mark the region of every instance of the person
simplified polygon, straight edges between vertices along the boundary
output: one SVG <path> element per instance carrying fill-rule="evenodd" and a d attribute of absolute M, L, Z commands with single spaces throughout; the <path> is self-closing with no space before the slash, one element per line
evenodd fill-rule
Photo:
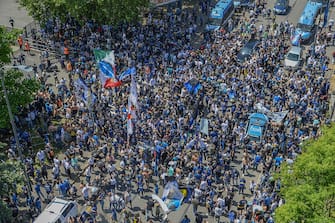
<path fill-rule="evenodd" d="M 37 183 L 35 186 L 35 191 L 39 198 L 43 197 L 44 200 L 45 198 L 45 197 L 41 190 L 41 186 L 40 183 Z"/>
<path fill-rule="evenodd" d="M 214 209 L 214 213 L 215 217 L 216 218 L 218 223 L 220 222 L 220 217 L 222 216 L 223 212 L 223 211 L 222 207 L 221 207 L 217 205 Z"/>
<path fill-rule="evenodd" d="M 41 201 L 39 197 L 37 197 L 35 201 L 35 207 L 37 211 L 37 212 L 39 215 L 42 211 L 42 206 Z"/>
<path fill-rule="evenodd" d="M 114 208 L 112 208 L 111 219 L 113 223 L 114 223 L 118 222 L 116 209 Z"/>
<path fill-rule="evenodd" d="M 21 34 L 20 34 L 17 40 L 17 41 L 19 45 L 21 51 L 22 49 L 23 43 L 23 39 Z"/>
<path fill-rule="evenodd" d="M 187 217 L 189 216 L 185 215 L 181 222 L 182 223 L 189 223 L 192 221 Z"/>
<path fill-rule="evenodd" d="M 11 26 L 12 30 L 14 27 L 14 19 L 11 17 L 10 16 L 9 22 Z"/>
<path fill-rule="evenodd" d="M 158 219 L 162 218 L 161 217 L 160 205 L 157 204 L 155 210 L 155 217 Z"/>
<path fill-rule="evenodd" d="M 146 211 L 147 213 L 147 218 L 149 218 L 149 214 L 151 214 L 153 216 L 154 201 L 151 199 L 149 199 L 147 203 Z"/>
<path fill-rule="evenodd" d="M 25 49 L 24 49 L 27 53 L 27 54 L 31 55 L 30 49 L 30 45 L 28 41 L 29 40 L 26 40 L 24 46 L 25 44 Z"/>
<path fill-rule="evenodd" d="M 68 47 L 66 45 L 64 48 L 64 53 L 66 61 L 67 60 L 69 60 L 70 51 Z"/>
<path fill-rule="evenodd" d="M 198 223 L 202 223 L 203 221 L 203 216 L 201 214 L 197 213 L 196 216 L 195 222 Z"/>

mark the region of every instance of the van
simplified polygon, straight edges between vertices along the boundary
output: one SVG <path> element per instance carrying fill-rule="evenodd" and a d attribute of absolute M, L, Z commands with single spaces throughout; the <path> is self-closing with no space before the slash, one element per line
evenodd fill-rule
<path fill-rule="evenodd" d="M 299 68 L 302 64 L 302 47 L 292 46 L 288 53 L 287 53 L 285 57 L 284 64 L 285 68 Z"/>
<path fill-rule="evenodd" d="M 70 217 L 76 217 L 78 214 L 78 204 L 74 201 L 69 201 L 58 198 L 54 198 L 47 206 L 42 212 L 35 220 L 34 223 L 68 223 L 69 216 Z"/>

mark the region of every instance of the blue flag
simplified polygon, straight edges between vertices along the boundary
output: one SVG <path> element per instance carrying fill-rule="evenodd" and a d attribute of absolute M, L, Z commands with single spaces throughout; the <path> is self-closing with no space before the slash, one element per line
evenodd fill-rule
<path fill-rule="evenodd" d="M 133 68 L 129 68 L 125 71 L 119 76 L 119 80 L 123 80 L 131 75 L 132 75 L 136 74 L 136 70 L 135 67 L 131 67 Z"/>
<path fill-rule="evenodd" d="M 106 76 L 110 77 L 111 78 L 115 78 L 114 73 L 112 66 L 108 63 L 104 61 L 100 61 L 99 64 L 100 71 Z"/>
<path fill-rule="evenodd" d="M 201 86 L 200 82 L 196 81 L 198 80 L 193 79 L 189 81 L 184 84 L 185 87 L 187 91 L 191 94 L 196 95 L 201 88 Z"/>

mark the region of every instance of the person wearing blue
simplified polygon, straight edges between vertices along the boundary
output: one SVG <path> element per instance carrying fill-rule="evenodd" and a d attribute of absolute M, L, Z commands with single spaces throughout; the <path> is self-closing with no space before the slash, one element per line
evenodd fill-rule
<path fill-rule="evenodd" d="M 66 196 L 66 184 L 64 182 L 60 182 L 59 185 L 59 189 L 63 198 L 64 197 Z"/>
<path fill-rule="evenodd" d="M 41 191 L 41 187 L 40 183 L 37 183 L 35 186 L 35 191 L 39 198 L 43 197 L 41 198 L 45 199 L 45 197 L 43 193 Z"/>
<path fill-rule="evenodd" d="M 19 205 L 18 204 L 18 198 L 16 193 L 12 193 L 12 201 L 15 206 Z"/>
<path fill-rule="evenodd" d="M 155 185 L 154 190 L 156 195 L 158 195 L 159 191 L 159 187 L 158 183 L 155 183 Z"/>
<path fill-rule="evenodd" d="M 116 209 L 114 207 L 112 210 L 111 216 L 112 222 L 118 222 Z"/>
<path fill-rule="evenodd" d="M 190 223 L 191 221 L 186 214 L 183 219 L 182 219 L 180 223 Z"/>
<path fill-rule="evenodd" d="M 35 207 L 37 211 L 38 214 L 39 212 L 39 215 L 42 211 L 42 206 L 41 201 L 39 197 L 37 197 L 35 201 Z"/>
<path fill-rule="evenodd" d="M 277 154 L 279 155 L 275 157 L 275 171 L 278 169 L 283 160 L 283 158 L 281 154 Z"/>
<path fill-rule="evenodd" d="M 236 215 L 234 211 L 232 210 L 230 211 L 229 211 L 228 215 L 229 223 L 234 223 Z"/>

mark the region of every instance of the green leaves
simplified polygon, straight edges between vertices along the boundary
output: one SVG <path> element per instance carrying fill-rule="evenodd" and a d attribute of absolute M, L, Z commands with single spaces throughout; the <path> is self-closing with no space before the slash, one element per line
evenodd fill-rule
<path fill-rule="evenodd" d="M 304 153 L 299 156 L 292 166 L 287 165 L 283 165 L 280 173 L 275 177 L 280 177 L 282 184 L 281 194 L 285 199 L 286 203 L 282 206 L 276 209 L 275 216 L 276 222 L 286 223 L 297 222 L 313 223 L 318 222 L 335 222 L 335 163 L 334 159 L 335 153 L 334 147 L 335 137 L 335 127 L 329 128 L 326 127 L 322 129 L 323 135 L 316 141 L 311 140 L 304 145 Z"/>
<path fill-rule="evenodd" d="M 10 196 L 10 193 L 15 191 L 14 185 L 22 184 L 24 182 L 23 167 L 21 163 L 17 161 L 7 161 L 5 162 L 1 161 L 0 164 L 0 197 L 5 196 L 3 195 Z M 3 221 L 1 222 L 11 222 L 12 216 L 11 210 L 10 210 L 5 202 L 4 203 L 2 199 L 0 199 L 0 223 L 2 219 Z"/>
<path fill-rule="evenodd" d="M 24 76 L 20 71 L 12 69 L 5 72 L 5 84 L 8 96 L 11 106 L 13 114 L 17 114 L 20 106 L 24 107 L 33 101 L 35 93 L 36 93 L 40 86 L 36 80 L 32 79 L 28 79 L 24 78 Z M 2 114 L 0 117 L 0 127 L 8 127 L 9 123 L 9 117 L 7 108 L 6 103 L 4 97 L 4 93 L 2 89 L 0 92 L 0 113 Z"/>
<path fill-rule="evenodd" d="M 69 13 L 72 16 L 82 23 L 86 20 L 92 20 L 99 24 L 118 24 L 121 22 L 132 22 L 137 21 L 142 12 L 149 4 L 149 0 L 88 0 L 84 1 L 80 0 L 41 0 L 37 1 L 33 0 L 20 0 L 20 4 L 26 8 L 31 16 L 43 24 L 48 18 L 56 16 L 63 20 L 64 20 Z"/>
<path fill-rule="evenodd" d="M 10 46 L 11 40 L 12 42 L 11 36 L 5 29 L 5 28 L 0 26 L 0 65 L 2 64 L 6 64 L 10 63 L 11 60 L 10 56 L 12 51 Z"/>

